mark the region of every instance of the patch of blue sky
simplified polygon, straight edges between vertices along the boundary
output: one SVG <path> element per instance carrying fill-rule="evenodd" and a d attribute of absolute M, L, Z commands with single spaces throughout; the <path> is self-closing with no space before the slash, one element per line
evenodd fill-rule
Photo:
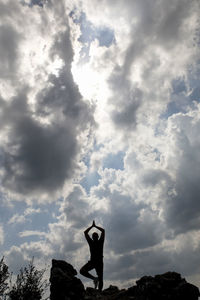
<path fill-rule="evenodd" d="M 94 151 L 97 151 L 104 147 L 104 144 L 101 143 L 97 144 L 95 140 L 94 147 Z"/>
<path fill-rule="evenodd" d="M 26 206 L 23 202 L 17 203 L 11 208 L 4 209 L 5 218 L 3 216 L 3 222 L 4 228 L 6 225 L 6 242 L 3 246 L 4 251 L 8 249 L 13 245 L 18 246 L 23 242 L 30 242 L 37 241 L 43 239 L 43 235 L 39 235 L 21 236 L 21 238 L 19 232 L 29 231 L 48 232 L 49 228 L 47 224 L 55 222 L 55 218 L 60 214 L 59 211 L 60 205 L 59 200 L 58 202 L 45 205 L 41 206 L 41 205 L 32 206 L 33 212 L 27 213 L 27 209 L 31 207 Z M 13 216 L 16 216 L 13 222 L 9 222 Z"/>
<path fill-rule="evenodd" d="M 187 86 L 186 88 L 185 80 L 183 78 L 179 78 L 172 81 L 172 94 L 179 94 L 187 91 Z"/>
<path fill-rule="evenodd" d="M 92 154 L 88 153 L 86 153 L 88 154 L 84 156 L 82 160 L 87 167 L 89 167 L 90 163 L 90 155 Z"/>
<path fill-rule="evenodd" d="M 159 161 L 160 163 L 160 159 L 161 155 L 160 150 L 159 152 L 157 148 L 156 148 L 152 151 L 156 154 L 155 161 Z"/>
<path fill-rule="evenodd" d="M 188 76 L 188 80 L 191 92 L 190 94 L 190 98 L 193 102 L 194 101 L 200 102 L 200 60 L 196 67 L 196 71 L 192 70 L 190 72 L 190 76 Z"/>
<path fill-rule="evenodd" d="M 187 80 L 187 85 L 186 83 L 184 79 L 185 78 L 179 78 L 177 79 L 172 81 L 172 85 L 171 100 L 168 104 L 166 109 L 164 113 L 160 116 L 162 119 L 166 119 L 173 115 L 181 112 L 183 113 L 187 112 L 188 107 L 193 107 L 194 105 L 193 101 L 199 92 L 200 91 L 199 84 L 197 84 L 197 80 L 191 78 Z M 188 92 L 191 90 L 191 93 Z"/>
<path fill-rule="evenodd" d="M 26 0 L 22 0 L 19 2 L 23 5 L 27 5 L 26 6 L 32 7 L 36 5 L 42 7 L 43 7 L 45 3 L 47 3 L 48 0 L 30 0 L 28 3 Z"/>
<path fill-rule="evenodd" d="M 190 99 L 193 101 L 195 101 L 200 102 L 200 87 L 195 87 L 192 91 L 190 95 Z"/>
<path fill-rule="evenodd" d="M 90 165 L 90 161 L 91 153 L 94 152 L 101 150 L 99 149 L 105 146 L 104 145 L 100 143 L 101 144 L 97 144 L 95 140 L 94 143 L 93 147 L 82 159 L 82 160 L 87 167 L 91 166 Z"/>
<path fill-rule="evenodd" d="M 96 172 L 89 173 L 89 171 L 84 178 L 80 181 L 80 183 L 89 195 L 90 190 L 92 186 L 97 186 L 101 177 L 98 173 L 98 172 L 94 171 Z"/>
<path fill-rule="evenodd" d="M 37 5 L 41 7 L 43 7 L 45 1 L 43 0 L 31 0 L 30 2 L 30 6 Z"/>
<path fill-rule="evenodd" d="M 123 170 L 124 168 L 124 159 L 125 153 L 124 151 L 120 151 L 116 154 L 110 153 L 103 159 L 102 164 L 103 169 L 108 168 L 108 169 Z M 96 186 L 99 184 L 99 179 L 100 181 L 101 177 L 96 171 L 91 173 L 88 171 L 84 177 L 80 182 L 80 183 L 86 191 L 88 194 L 90 191 L 91 187 Z M 95 150 L 99 149 L 104 145 L 96 145 L 94 148 Z M 89 161 L 88 159 L 87 164 L 89 167 Z"/>
<path fill-rule="evenodd" d="M 76 16 L 75 11 L 70 12 L 70 17 L 72 17 L 74 23 L 79 24 L 80 26 L 81 34 L 78 40 L 82 43 L 82 48 L 80 52 L 80 57 L 81 55 L 82 60 L 89 60 L 89 52 L 91 43 L 96 39 L 98 40 L 100 48 L 102 46 L 109 47 L 114 43 L 116 42 L 114 32 L 114 30 L 105 26 L 95 27 L 91 22 L 87 20 L 86 14 L 82 12 L 80 16 L 78 17 Z"/>
<path fill-rule="evenodd" d="M 12 210 L 12 206 L 11 208 L 6 202 L 5 197 L 1 192 L 0 195 L 0 223 L 3 225 L 5 225 L 9 219 L 10 219 L 13 214 Z"/>
<path fill-rule="evenodd" d="M 167 118 L 182 111 L 183 113 L 183 107 L 180 107 L 180 104 L 175 101 L 172 101 L 168 103 L 167 108 L 164 114 L 161 115 L 161 118 Z"/>
<path fill-rule="evenodd" d="M 22 243 L 29 242 L 34 242 L 42 239 L 37 235 L 33 235 L 24 237 L 20 237 L 20 233 L 25 231 L 32 230 L 34 229 L 29 229 L 30 227 L 28 223 L 26 222 L 25 224 L 19 223 L 20 224 L 16 223 L 12 225 L 14 226 L 7 226 L 6 229 L 6 241 L 4 245 L 3 246 L 3 250 L 5 251 L 12 247 L 13 246 L 17 246 L 19 247 Z M 34 230 L 36 230 L 35 228 Z M 40 230 L 41 232 L 41 229 Z"/>
<path fill-rule="evenodd" d="M 102 143 L 98 144 L 95 139 L 94 141 L 94 144 L 92 149 L 87 154 L 83 159 L 83 161 L 88 168 L 88 170 L 85 175 L 80 182 L 80 183 L 86 191 L 88 193 L 89 193 L 92 186 L 97 186 L 101 177 L 96 171 L 94 172 L 89 172 L 90 164 L 91 153 L 99 151 L 100 149 L 104 147 L 104 146 Z"/>
<path fill-rule="evenodd" d="M 116 154 L 110 153 L 103 159 L 103 169 L 108 168 L 108 169 L 123 170 L 124 168 L 124 159 L 125 153 L 124 151 L 120 151 Z"/>

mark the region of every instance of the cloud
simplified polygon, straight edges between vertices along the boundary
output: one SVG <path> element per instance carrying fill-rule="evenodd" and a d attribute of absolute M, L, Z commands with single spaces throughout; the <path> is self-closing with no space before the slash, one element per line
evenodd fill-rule
<path fill-rule="evenodd" d="M 176 270 L 176 272 L 180 272 L 183 276 L 188 276 L 199 272 L 199 258 L 198 254 L 199 248 L 199 239 L 198 242 L 198 247 L 194 247 L 194 240 L 191 235 L 185 237 L 181 236 L 178 243 L 182 243 L 183 248 L 179 249 L 166 244 L 161 245 L 161 246 L 143 250 L 144 251 L 136 251 L 130 255 L 130 254 L 121 256 L 116 260 L 111 261 L 107 260 L 107 268 L 106 272 L 110 275 L 112 280 L 121 280 L 120 276 L 124 278 L 127 282 L 134 278 L 139 278 L 145 275 L 150 275 L 152 276 L 166 272 L 168 270 Z M 180 261 L 185 261 L 185 264 L 180 264 Z M 190 262 L 188 262 L 187 257 L 190 257 Z M 177 245 L 175 241 L 173 241 L 173 245 Z"/>
<path fill-rule="evenodd" d="M 66 178 L 70 176 L 73 159 L 76 153 L 76 142 L 73 134 L 61 125 L 43 126 L 33 119 L 30 114 L 26 109 L 25 95 L 21 95 L 18 99 L 13 100 L 14 104 L 8 107 L 7 111 L 4 109 L 4 118 L 6 118 L 9 125 L 11 125 L 9 136 L 9 142 L 4 149 L 4 171 L 3 184 L 10 189 L 26 195 L 30 190 L 41 190 L 52 191 L 62 186 Z M 15 105 L 17 101 L 19 105 Z M 9 153 L 13 150 L 14 153 Z"/>
<path fill-rule="evenodd" d="M 4 231 L 2 226 L 0 226 L 0 244 L 2 245 L 4 242 Z"/>
<path fill-rule="evenodd" d="M 9 266 L 10 270 L 15 274 L 17 274 L 21 268 L 22 267 L 26 264 L 27 264 L 28 260 L 26 259 L 24 254 L 22 252 L 20 248 L 15 246 L 13 246 L 8 250 L 10 251 L 5 252 L 6 261 Z"/>
<path fill-rule="evenodd" d="M 8 222 L 8 224 L 10 224 L 23 223 L 27 220 L 26 219 L 24 215 L 14 214 L 10 219 Z"/>
<path fill-rule="evenodd" d="M 60 27 L 56 22 L 51 24 L 49 31 L 57 30 L 46 44 L 44 39 L 41 35 L 41 40 L 34 35 L 37 30 L 45 29 L 52 12 L 48 4 L 45 12 L 21 6 L 21 11 L 16 13 L 13 22 L 15 26 L 19 26 L 18 13 L 22 15 L 28 11 L 38 23 L 31 24 L 27 19 L 22 36 L 25 42 L 21 43 L 16 31 L 5 25 L 0 33 L 2 42 L 1 61 L 7 65 L 9 80 L 13 79 L 9 74 L 18 72 L 22 76 L 17 81 L 17 90 L 13 90 L 14 96 L 9 97 L 4 89 L 4 95 L 1 99 L 1 145 L 3 161 L 2 176 L 2 181 L 5 192 L 10 192 L 17 195 L 40 197 L 40 194 L 54 194 L 63 188 L 65 181 L 71 179 L 75 171 L 81 168 L 76 160 L 80 152 L 80 136 L 88 135 L 86 131 L 94 125 L 92 109 L 89 104 L 83 100 L 77 86 L 74 82 L 71 71 L 71 65 L 73 58 L 73 51 L 70 38 L 70 30 L 66 21 Z M 31 34 L 27 35 L 29 29 L 33 32 L 33 38 L 38 39 L 40 43 L 37 48 L 44 47 L 40 52 L 44 54 L 45 62 L 42 67 L 39 52 L 35 55 L 31 48 L 32 41 Z M 26 55 L 23 59 L 23 52 L 25 48 L 31 57 L 29 61 L 35 62 L 41 70 L 40 76 L 37 68 L 25 63 Z M 62 61 L 57 73 L 48 71 L 48 67 L 54 62 Z M 65 13 L 58 10 L 55 14 L 55 18 L 60 17 L 61 25 L 65 17 Z M 20 71 L 14 69 L 15 62 L 20 58 L 21 67 Z M 29 80 L 26 75 L 32 72 Z M 33 81 L 38 84 L 33 86 Z"/>
<path fill-rule="evenodd" d="M 24 212 L 24 213 L 25 214 L 21 215 L 17 213 L 16 213 L 9 219 L 8 224 L 25 223 L 27 220 L 27 216 L 33 216 L 31 215 L 41 213 L 41 209 L 39 208 L 36 209 L 31 207 L 28 207 Z"/>
<path fill-rule="evenodd" d="M 45 266 L 45 264 L 51 256 L 51 250 L 48 245 L 42 241 L 37 242 L 25 243 L 24 243 L 19 246 L 21 247 L 13 246 L 10 249 L 4 253 L 6 261 L 8 265 L 10 270 L 14 275 L 18 274 L 20 269 L 28 265 L 30 261 L 34 258 L 34 263 L 38 269 L 40 269 Z"/>
<path fill-rule="evenodd" d="M 137 121 L 137 111 L 139 107 L 142 103 L 142 91 L 138 88 L 136 88 L 132 87 L 130 82 L 124 78 L 124 73 L 120 71 L 119 73 L 122 73 L 122 74 L 117 75 L 118 72 L 116 72 L 115 78 L 113 75 L 111 80 L 109 81 L 112 81 L 112 88 L 114 91 L 114 96 L 111 100 L 114 106 L 114 108 L 111 114 L 112 119 L 114 123 L 117 127 L 125 130 L 130 128 L 133 129 L 136 127 Z"/>
<path fill-rule="evenodd" d="M 83 188 L 79 185 L 74 185 L 73 189 L 68 195 L 61 203 L 60 210 L 60 214 L 57 221 L 53 223 L 49 224 L 49 231 L 46 237 L 48 242 L 49 242 L 56 257 L 62 257 L 68 260 L 77 261 L 77 251 L 83 251 L 83 230 L 88 226 L 88 222 L 92 219 L 94 219 L 94 214 L 95 214 Z M 79 257 L 78 261 L 81 259 Z M 85 257 L 84 250 L 83 252 Z"/>
<path fill-rule="evenodd" d="M 146 248 L 158 244 L 162 241 L 163 235 L 165 231 L 165 227 L 160 218 L 157 210 L 152 209 L 151 205 L 144 202 L 137 202 L 137 194 L 139 190 L 135 185 L 134 178 L 132 182 L 132 195 L 125 190 L 125 181 L 127 181 L 126 174 L 124 171 L 115 170 L 111 169 L 111 170 L 106 169 L 101 173 L 102 179 L 98 187 L 93 187 L 90 196 L 92 198 L 97 198 L 100 203 L 104 202 L 105 207 L 104 211 L 97 212 L 97 218 L 102 221 L 107 230 L 107 248 L 115 254 L 125 255 L 127 253 L 131 253 L 133 250 Z M 105 205 L 105 199 L 107 199 L 107 205 Z"/>
<path fill-rule="evenodd" d="M 72 227 L 78 229 L 84 228 L 88 224 L 88 220 L 92 219 L 92 212 L 91 214 L 92 209 L 90 207 L 89 201 L 87 201 L 87 196 L 84 190 L 81 186 L 77 185 L 76 187 L 75 185 L 73 190 L 68 196 L 63 204 L 61 209 L 64 214 L 65 214 L 67 219 L 69 223 L 71 223 Z"/>
<path fill-rule="evenodd" d="M 0 77 L 9 79 L 13 77 L 13 75 L 16 71 L 17 67 L 18 49 L 18 47 L 20 40 L 20 35 L 12 26 L 7 24 L 3 25 L 0 26 L 0 51 L 1 55 L 0 72 Z"/>
<path fill-rule="evenodd" d="M 25 230 L 27 231 L 19 232 L 19 236 L 21 237 L 25 237 L 35 235 L 40 236 L 44 236 L 47 234 L 44 232 L 37 231 Z"/>
<path fill-rule="evenodd" d="M 174 166 L 176 174 L 176 179 L 174 183 L 174 193 L 170 198 L 168 197 L 166 201 L 166 218 L 168 225 L 174 229 L 177 234 L 197 229 L 199 230 L 199 203 L 198 198 L 199 192 L 199 172 L 200 164 L 198 134 L 199 136 L 199 104 L 196 109 L 192 110 L 185 114 L 180 113 L 169 119 L 168 136 L 172 139 L 171 146 L 174 150 L 169 159 L 171 163 L 175 162 Z"/>

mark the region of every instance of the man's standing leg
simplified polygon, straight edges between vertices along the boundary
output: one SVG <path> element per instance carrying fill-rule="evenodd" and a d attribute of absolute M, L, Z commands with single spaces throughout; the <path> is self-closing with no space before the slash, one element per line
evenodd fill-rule
<path fill-rule="evenodd" d="M 96 270 L 97 276 L 98 274 L 98 279 L 99 283 L 98 288 L 101 292 L 103 288 L 103 261 L 100 262 L 99 261 L 95 268 Z"/>

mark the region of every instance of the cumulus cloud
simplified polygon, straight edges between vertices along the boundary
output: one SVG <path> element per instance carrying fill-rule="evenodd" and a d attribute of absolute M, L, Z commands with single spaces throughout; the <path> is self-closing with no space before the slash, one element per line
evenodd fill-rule
<path fill-rule="evenodd" d="M 42 241 L 37 242 L 25 243 L 24 243 L 19 246 L 12 246 L 9 250 L 4 252 L 7 264 L 9 265 L 10 271 L 12 271 L 14 275 L 18 274 L 20 269 L 23 267 L 27 266 L 30 261 L 34 258 L 34 262 L 39 269 L 40 269 L 45 266 L 45 260 L 47 260 L 51 255 L 51 250 L 48 245 Z"/>
<path fill-rule="evenodd" d="M 168 136 L 172 140 L 171 145 L 174 151 L 168 159 L 175 162 L 174 166 L 176 178 L 174 182 L 174 193 L 166 202 L 166 218 L 169 226 L 175 229 L 175 233 L 182 233 L 191 230 L 199 229 L 199 203 L 198 199 L 199 191 L 199 170 L 200 166 L 199 149 L 199 141 L 198 137 L 199 131 L 199 105 L 195 109 L 185 114 L 178 114 L 170 119 L 168 127 Z"/>
<path fill-rule="evenodd" d="M 46 238 L 55 257 L 73 261 L 77 267 L 81 267 L 83 259 L 86 255 L 85 247 L 84 243 L 83 229 L 84 231 L 91 219 L 95 219 L 95 212 L 92 205 L 87 197 L 86 193 L 83 188 L 79 185 L 75 185 L 66 198 L 61 201 L 60 214 L 56 222 L 49 224 L 49 232 L 47 233 Z"/>
<path fill-rule="evenodd" d="M 32 25 L 25 17 L 27 27 L 24 24 L 24 33 L 21 33 L 23 40 L 22 44 L 14 27 L 19 27 L 18 14 L 14 15 L 13 28 L 2 25 L 0 35 L 2 41 L 1 62 L 6 65 L 8 78 L 12 80 L 11 74 L 17 73 L 21 78 L 17 79 L 18 87 L 13 97 L 6 96 L 6 91 L 2 89 L 5 96 L 1 98 L 1 145 L 3 161 L 2 176 L 2 183 L 6 191 L 27 196 L 52 193 L 62 189 L 66 179 L 70 179 L 78 167 L 77 156 L 80 152 L 80 137 L 93 123 L 92 111 L 88 103 L 84 102 L 76 84 L 74 83 L 70 67 L 73 59 L 73 52 L 70 37 L 70 30 L 66 21 L 64 24 L 65 12 L 55 11 L 54 18 L 60 17 L 60 27 L 56 22 L 52 22 L 48 32 L 57 31 L 45 44 L 45 34 L 42 36 L 37 54 L 32 51 L 31 46 L 32 42 L 31 35 L 27 36 L 28 31 L 31 30 L 34 36 L 36 30 L 46 30 L 46 22 L 50 22 L 52 12 L 48 6 L 43 11 L 39 8 L 31 8 L 20 5 L 17 12 L 22 16 L 30 12 L 32 18 L 39 22 Z M 20 71 L 13 68 L 19 58 L 21 64 L 25 64 L 26 54 L 23 60 L 23 53 L 26 50 L 37 67 L 22 65 Z M 56 75 L 47 68 L 55 61 L 62 62 Z M 43 57 L 39 55 L 40 50 L 45 60 L 44 66 L 40 65 Z M 33 71 L 29 81 L 27 75 Z M 33 80 L 38 86 L 32 86 Z M 39 67 L 41 71 L 38 75 Z"/>
<path fill-rule="evenodd" d="M 22 266 L 24 266 L 28 261 L 25 257 L 20 248 L 15 246 L 12 247 L 8 250 L 10 251 L 5 252 L 6 260 L 7 263 L 14 274 L 17 274 Z"/>

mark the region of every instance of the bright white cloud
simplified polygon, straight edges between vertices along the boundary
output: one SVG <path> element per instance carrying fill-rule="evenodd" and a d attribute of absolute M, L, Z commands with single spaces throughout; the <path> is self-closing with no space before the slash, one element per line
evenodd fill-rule
<path fill-rule="evenodd" d="M 36 231 L 26 230 L 22 232 L 19 232 L 19 236 L 22 237 L 26 237 L 34 235 L 41 237 L 46 235 L 46 233 L 44 232 Z"/>

